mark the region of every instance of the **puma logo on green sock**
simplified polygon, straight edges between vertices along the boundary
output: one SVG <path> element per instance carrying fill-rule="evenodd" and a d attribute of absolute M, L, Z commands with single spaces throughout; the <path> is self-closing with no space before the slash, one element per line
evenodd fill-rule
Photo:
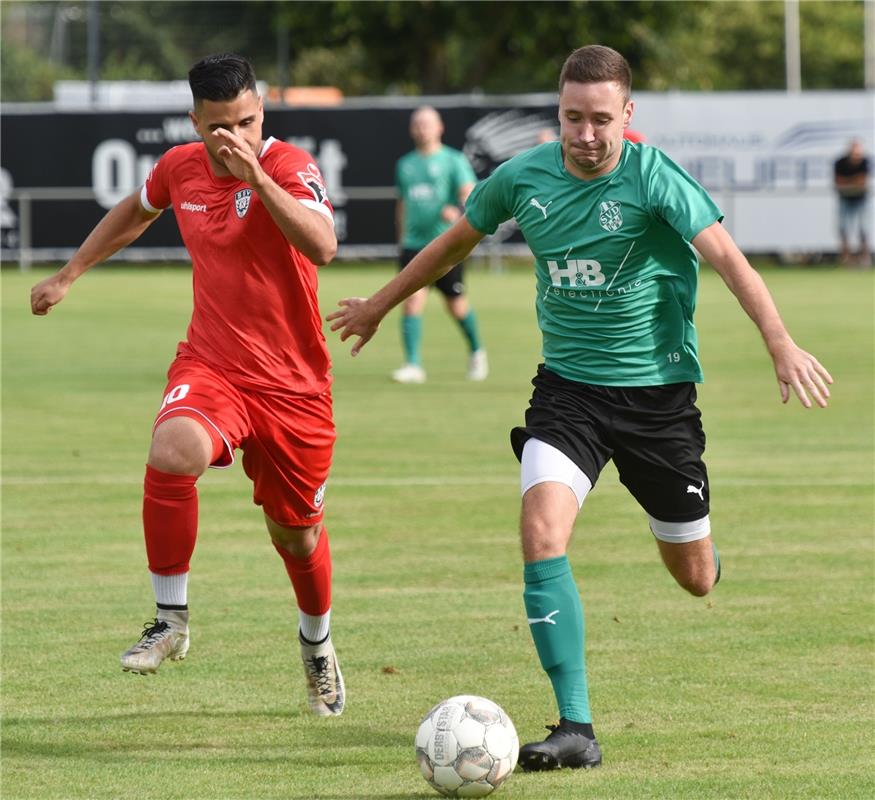
<path fill-rule="evenodd" d="M 546 617 L 540 618 L 527 618 L 527 622 L 531 625 L 539 623 L 544 623 L 554 625 L 558 624 L 552 618 L 553 616 L 559 613 L 559 609 L 549 613 Z"/>

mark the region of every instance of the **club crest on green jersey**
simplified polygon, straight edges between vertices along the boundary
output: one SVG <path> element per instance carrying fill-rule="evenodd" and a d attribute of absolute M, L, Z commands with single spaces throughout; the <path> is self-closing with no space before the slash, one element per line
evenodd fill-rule
<path fill-rule="evenodd" d="M 620 203 L 616 201 L 603 201 L 600 205 L 599 223 L 603 229 L 613 232 L 619 229 L 623 224 Z"/>

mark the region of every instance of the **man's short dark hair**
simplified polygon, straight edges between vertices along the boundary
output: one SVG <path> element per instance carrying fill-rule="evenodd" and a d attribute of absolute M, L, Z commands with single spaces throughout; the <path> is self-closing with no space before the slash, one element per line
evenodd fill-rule
<path fill-rule="evenodd" d="M 559 86 L 560 94 L 566 82 L 592 83 L 615 82 L 619 84 L 624 94 L 624 99 L 628 101 L 631 91 L 631 70 L 627 61 L 620 53 L 609 47 L 598 45 L 589 45 L 577 49 L 567 58 L 560 73 Z"/>
<path fill-rule="evenodd" d="M 255 73 L 249 61 L 240 55 L 228 53 L 208 55 L 189 70 L 188 78 L 194 102 L 205 100 L 216 101 L 229 101 L 235 99 L 243 92 L 251 90 L 257 93 Z"/>

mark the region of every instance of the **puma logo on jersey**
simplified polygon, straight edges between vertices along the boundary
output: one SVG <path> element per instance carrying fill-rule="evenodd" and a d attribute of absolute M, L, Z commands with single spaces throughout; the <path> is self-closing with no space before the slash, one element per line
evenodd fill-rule
<path fill-rule="evenodd" d="M 552 617 L 559 613 L 559 609 L 551 612 L 542 618 L 527 618 L 528 624 L 533 625 L 539 623 L 543 623 L 547 624 L 556 625 L 556 621 Z"/>
<path fill-rule="evenodd" d="M 537 208 L 543 215 L 544 219 L 548 218 L 547 217 L 547 208 L 553 201 L 551 200 L 546 203 L 546 205 L 541 205 L 537 199 L 533 197 L 530 200 L 530 205 Z"/>
<path fill-rule="evenodd" d="M 700 487 L 696 487 L 692 485 L 687 485 L 686 490 L 686 494 L 698 494 L 703 503 L 704 501 L 703 492 L 704 484 L 703 480 Z"/>

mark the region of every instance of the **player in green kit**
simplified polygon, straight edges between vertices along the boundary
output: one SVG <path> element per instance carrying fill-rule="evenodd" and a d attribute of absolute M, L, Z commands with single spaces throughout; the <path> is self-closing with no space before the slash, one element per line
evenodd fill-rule
<path fill-rule="evenodd" d="M 510 441 L 521 463 L 521 532 L 524 563 L 524 601 L 530 630 L 542 665 L 552 683 L 561 719 L 545 740 L 522 746 L 519 760 L 524 770 L 598 766 L 602 755 L 593 731 L 584 655 L 584 612 L 565 552 L 576 516 L 605 463 L 612 459 L 624 484 L 643 508 L 663 562 L 681 587 L 697 597 L 707 594 L 720 578 L 720 561 L 711 538 L 708 477 L 702 457 L 705 442 L 694 384 L 702 380 L 693 315 L 696 301 L 698 262 L 693 246 L 712 264 L 760 331 L 773 363 L 783 402 L 794 392 L 804 407 L 828 405 L 830 375 L 813 356 L 798 348 L 785 328 L 767 288 L 721 225 L 722 215 L 702 187 L 658 149 L 622 140 L 632 115 L 630 66 L 618 52 L 604 46 L 587 46 L 574 51 L 563 65 L 559 87 L 560 141 L 540 145 L 506 162 L 471 192 L 464 217 L 431 244 L 399 275 L 369 299 L 349 298 L 329 318 L 343 339 L 358 335 L 353 355 L 369 340 L 389 308 L 463 258 L 482 237 L 513 216 L 536 258 L 536 313 L 543 337 L 544 363 L 539 366 L 524 426 L 513 428 Z"/>
<path fill-rule="evenodd" d="M 439 113 L 431 106 L 422 106 L 411 115 L 410 132 L 416 148 L 401 158 L 396 164 L 396 185 L 398 196 L 396 207 L 396 227 L 400 242 L 399 264 L 402 269 L 430 242 L 446 230 L 462 216 L 461 209 L 475 184 L 476 176 L 464 155 L 459 151 L 442 144 L 443 124 Z M 458 263 L 433 283 L 443 295 L 448 313 L 457 321 L 469 347 L 467 378 L 478 382 L 488 376 L 488 362 L 485 349 L 481 345 L 475 312 L 470 307 L 464 292 L 463 263 Z M 429 291 L 424 287 L 405 300 L 401 322 L 404 364 L 392 373 L 393 380 L 402 383 L 422 383 L 427 378 L 421 358 L 422 316 Z"/>

